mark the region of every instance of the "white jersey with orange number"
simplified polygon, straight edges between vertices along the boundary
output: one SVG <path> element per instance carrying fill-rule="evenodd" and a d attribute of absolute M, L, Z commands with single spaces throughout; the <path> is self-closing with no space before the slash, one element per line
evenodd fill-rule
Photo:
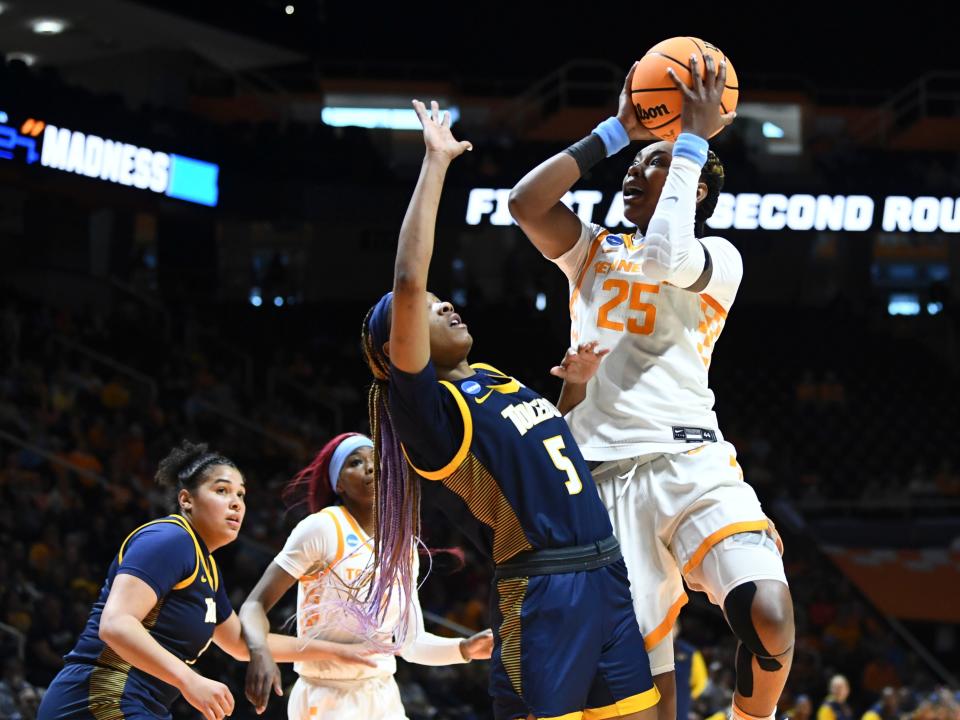
<path fill-rule="evenodd" d="M 615 460 L 658 452 L 682 452 L 703 441 L 722 440 L 713 408 L 714 397 L 707 380 L 712 353 L 738 289 L 743 270 L 739 252 L 724 238 L 708 237 L 699 240 L 711 257 L 712 279 L 699 294 L 647 278 L 642 271 L 644 240 L 640 234 L 615 234 L 596 225 L 583 223 L 580 238 L 568 252 L 552 260 L 567 274 L 570 284 L 571 347 L 594 340 L 610 352 L 587 387 L 586 398 L 566 416 L 585 458 L 594 461 Z"/>
<path fill-rule="evenodd" d="M 301 638 L 314 638 L 340 642 L 361 642 L 358 623 L 343 607 L 348 604 L 358 606 L 365 599 L 374 563 L 373 542 L 345 507 L 337 505 L 326 508 L 305 518 L 292 531 L 282 551 L 275 557 L 274 562 L 298 581 L 297 616 L 297 635 Z M 425 631 L 419 601 L 414 592 L 412 607 L 411 628 L 400 654 L 409 661 L 421 664 L 441 665 L 467 662 L 460 653 L 459 639 L 439 637 Z M 295 671 L 303 677 L 321 680 L 362 680 L 393 675 L 397 668 L 394 654 L 373 655 L 377 668 L 334 661 L 295 662 Z M 399 621 L 403 596 L 398 585 L 391 597 L 389 609 L 381 626 L 378 641 L 390 644 L 393 629 Z M 414 555 L 414 574 L 419 567 Z"/>

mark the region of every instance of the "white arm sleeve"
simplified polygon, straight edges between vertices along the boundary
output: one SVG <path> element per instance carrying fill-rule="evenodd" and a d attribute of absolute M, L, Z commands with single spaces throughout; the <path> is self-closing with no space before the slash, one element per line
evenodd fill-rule
<path fill-rule="evenodd" d="M 702 168 L 695 162 L 683 157 L 673 157 L 657 206 L 648 226 L 642 258 L 642 270 L 645 275 L 657 281 L 666 281 L 679 288 L 687 288 L 695 283 L 705 269 L 705 256 L 703 247 L 694 236 L 697 189 Z"/>
<path fill-rule="evenodd" d="M 282 569 L 293 577 L 298 579 L 326 565 L 333 558 L 329 557 L 337 546 L 337 531 L 334 520 L 326 512 L 319 512 L 304 518 L 292 531 L 280 553 L 274 558 L 274 562 Z"/>
<path fill-rule="evenodd" d="M 547 258 L 562 270 L 571 284 L 575 283 L 583 266 L 587 260 L 591 243 L 603 230 L 598 226 L 581 221 L 581 234 L 577 241 L 567 252 L 555 258 Z"/>
<path fill-rule="evenodd" d="M 447 638 L 435 635 L 426 631 L 418 597 L 414 593 L 412 606 L 415 617 L 415 632 L 411 641 L 401 649 L 400 656 L 409 662 L 424 665 L 443 665 L 462 664 L 468 662 L 462 655 L 460 651 L 460 638 Z"/>
<path fill-rule="evenodd" d="M 710 255 L 712 267 L 711 277 L 701 293 L 709 295 L 715 299 L 727 310 L 733 305 L 743 274 L 743 265 L 740 253 L 729 241 L 720 237 L 712 236 L 699 239 Z"/>

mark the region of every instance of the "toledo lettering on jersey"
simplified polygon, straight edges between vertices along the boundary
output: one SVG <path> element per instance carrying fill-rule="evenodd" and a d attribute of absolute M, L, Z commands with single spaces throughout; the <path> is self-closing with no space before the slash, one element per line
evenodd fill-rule
<path fill-rule="evenodd" d="M 501 415 L 512 422 L 522 437 L 531 429 L 542 422 L 555 417 L 560 418 L 561 414 L 554 405 L 544 398 L 538 398 L 532 401 L 523 402 L 508 406 L 502 410 Z"/>

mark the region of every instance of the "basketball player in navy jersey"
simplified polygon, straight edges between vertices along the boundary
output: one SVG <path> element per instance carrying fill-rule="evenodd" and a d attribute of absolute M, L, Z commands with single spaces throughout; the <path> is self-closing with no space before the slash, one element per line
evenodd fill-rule
<path fill-rule="evenodd" d="M 46 692 L 38 712 L 38 720 L 137 720 L 170 718 L 170 706 L 180 693 L 207 720 L 220 720 L 234 711 L 234 700 L 227 686 L 199 675 L 190 667 L 212 641 L 237 660 L 248 660 L 248 650 L 241 636 L 240 622 L 230 605 L 225 587 L 212 553 L 237 538 L 245 512 L 244 479 L 233 462 L 201 445 L 184 442 L 161 462 L 156 477 L 159 484 L 176 489 L 179 512 L 143 525 L 127 537 L 111 565 L 99 597 L 73 650 L 65 658 L 65 665 Z M 373 665 L 364 646 L 311 640 L 301 651 L 296 637 L 271 635 L 268 640 L 273 657 L 287 661 L 337 659 Z"/>
<path fill-rule="evenodd" d="M 424 130 L 426 151 L 419 179 L 400 232 L 393 289 L 368 314 L 363 327 L 363 348 L 375 380 L 370 397 L 371 423 L 380 463 L 377 469 L 377 554 L 380 577 L 374 584 L 372 606 L 389 592 L 395 577 L 412 584 L 410 538 L 418 528 L 418 494 L 421 483 L 496 564 L 492 606 L 494 639 L 490 686 L 497 720 L 517 718 L 653 718 L 659 695 L 652 682 L 641 635 L 631 605 L 627 575 L 612 528 L 586 465 L 557 408 L 515 379 L 487 365 L 466 361 L 473 339 L 452 306 L 426 291 L 437 210 L 447 167 L 470 146 L 453 138 L 447 114 L 413 101 Z M 406 471 L 407 459 L 417 474 Z"/>

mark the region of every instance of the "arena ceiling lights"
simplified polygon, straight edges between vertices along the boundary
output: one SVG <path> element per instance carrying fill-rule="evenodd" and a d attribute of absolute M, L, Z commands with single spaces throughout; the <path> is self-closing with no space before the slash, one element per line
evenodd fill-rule
<path fill-rule="evenodd" d="M 321 111 L 321 118 L 324 124 L 335 127 L 362 127 L 372 129 L 407 130 L 421 130 L 420 122 L 410 104 L 409 98 L 371 95 L 333 94 L 327 96 L 325 105 Z M 459 120 L 460 112 L 458 107 L 448 105 L 447 99 L 437 98 L 442 110 L 449 111 L 452 125 Z"/>
<path fill-rule="evenodd" d="M 30 21 L 30 27 L 34 33 L 42 35 L 54 35 L 62 33 L 70 26 L 65 20 L 54 18 L 38 18 Z"/>

